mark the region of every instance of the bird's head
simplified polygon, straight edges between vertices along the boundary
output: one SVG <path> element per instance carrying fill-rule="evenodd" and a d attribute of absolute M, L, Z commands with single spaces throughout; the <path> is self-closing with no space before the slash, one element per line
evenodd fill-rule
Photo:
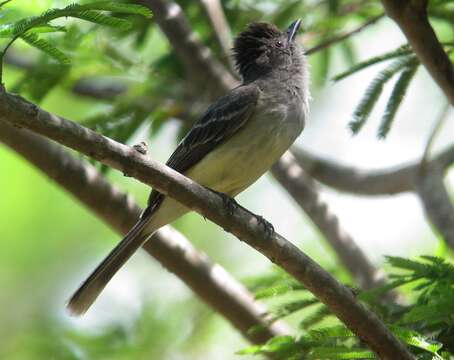
<path fill-rule="evenodd" d="M 302 21 L 298 19 L 291 24 L 287 29 L 281 31 L 272 24 L 264 22 L 254 22 L 248 25 L 246 29 L 237 36 L 234 42 L 233 53 L 236 66 L 244 81 L 251 81 L 262 75 L 267 73 L 275 69 L 289 66 L 294 63 L 299 63 L 302 56 L 302 49 L 295 43 L 296 34 Z"/>

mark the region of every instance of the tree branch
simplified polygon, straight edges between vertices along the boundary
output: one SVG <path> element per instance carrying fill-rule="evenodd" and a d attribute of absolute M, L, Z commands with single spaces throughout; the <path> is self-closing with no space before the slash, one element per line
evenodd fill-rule
<path fill-rule="evenodd" d="M 370 289 L 382 285 L 384 281 L 384 274 L 373 266 L 368 259 L 349 234 L 342 228 L 336 215 L 332 213 L 325 202 L 321 199 L 313 181 L 298 164 L 289 150 L 272 168 L 272 174 L 282 186 L 302 208 L 336 252 L 341 262 L 363 289 Z"/>
<path fill-rule="evenodd" d="M 156 233 L 144 246 L 144 250 L 183 281 L 205 302 L 229 321 L 248 339 L 253 343 L 260 344 L 275 336 L 289 334 L 283 322 L 270 324 L 265 321 L 266 308 L 254 301 L 253 297 L 249 292 L 218 264 L 211 263 L 206 255 L 196 250 L 182 234 L 169 227 L 165 227 Z M 121 235 L 126 234 L 136 221 L 141 211 L 131 198 L 112 185 L 92 166 L 73 157 L 59 145 L 51 142 L 43 137 L 32 133 L 24 129 L 20 130 L 0 120 L 0 140 L 21 155 L 72 195 L 107 224 Z M 262 330 L 251 332 L 250 329 L 259 325 Z"/>
<path fill-rule="evenodd" d="M 236 75 L 235 67 L 231 57 L 230 50 L 232 46 L 231 37 L 231 32 L 220 0 L 199 0 L 201 7 L 210 23 L 213 33 L 221 51 L 221 57 L 224 62 L 227 63 L 232 73 Z"/>
<path fill-rule="evenodd" d="M 416 189 L 426 213 L 430 221 L 443 237 L 446 242 L 451 249 L 454 249 L 454 207 L 450 199 L 449 195 L 443 182 L 443 172 L 441 168 L 435 164 L 436 165 L 429 165 L 422 163 L 420 169 L 419 175 L 416 179 Z"/>
<path fill-rule="evenodd" d="M 238 83 L 227 70 L 217 60 L 213 58 L 211 51 L 199 41 L 193 32 L 180 6 L 175 1 L 155 0 L 140 0 L 138 2 L 150 8 L 157 22 L 161 29 L 167 37 L 178 57 L 183 64 L 189 79 L 197 88 L 202 90 L 211 97 L 217 97 L 223 94 Z"/>
<path fill-rule="evenodd" d="M 322 302 L 382 359 L 414 359 L 410 352 L 399 342 L 374 313 L 357 301 L 353 293 L 334 278 L 294 245 L 277 233 L 270 234 L 266 227 L 261 226 L 263 220 L 241 207 L 237 207 L 233 210 L 225 206 L 224 198 L 187 178 L 183 175 L 151 159 L 148 159 L 129 147 L 102 136 L 77 124 L 51 114 L 17 96 L 10 95 L 2 89 L 0 93 L 0 120 L 17 126 L 21 126 L 57 141 L 141 181 L 153 187 L 162 193 L 176 199 L 184 205 L 216 223 L 267 257 L 297 279 Z"/>
<path fill-rule="evenodd" d="M 415 180 L 418 174 L 420 165 L 419 161 L 411 163 L 407 165 L 379 170 L 369 171 L 343 165 L 339 165 L 333 162 L 313 155 L 301 149 L 295 148 L 292 151 L 296 160 L 303 169 L 310 175 L 320 182 L 337 190 L 355 194 L 366 195 L 390 195 L 405 192 L 414 191 L 415 187 Z M 430 163 L 437 164 L 444 172 L 454 161 L 454 145 L 452 145 L 437 155 Z"/>
<path fill-rule="evenodd" d="M 305 52 L 306 55 L 310 55 L 326 48 L 344 40 L 360 32 L 369 26 L 375 23 L 379 20 L 384 17 L 384 14 L 380 14 L 380 15 L 373 17 L 357 27 L 347 32 L 335 36 L 319 43 L 319 44 L 307 49 Z"/>
<path fill-rule="evenodd" d="M 382 0 L 387 15 L 395 21 L 406 37 L 413 50 L 422 64 L 424 65 L 432 77 L 446 96 L 450 104 L 454 106 L 454 67 L 448 56 L 445 52 L 428 20 L 427 11 L 427 6 L 428 0 Z"/>

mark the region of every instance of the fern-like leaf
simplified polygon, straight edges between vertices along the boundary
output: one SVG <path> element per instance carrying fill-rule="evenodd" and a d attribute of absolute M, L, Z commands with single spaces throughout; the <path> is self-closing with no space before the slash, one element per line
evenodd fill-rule
<path fill-rule="evenodd" d="M 85 10 L 87 11 L 75 12 L 71 17 L 79 18 L 94 23 L 105 26 L 114 27 L 118 28 L 122 30 L 127 30 L 131 27 L 131 23 L 129 21 L 111 16 L 105 15 L 100 12 L 92 10 Z"/>
<path fill-rule="evenodd" d="M 369 359 L 376 359 L 376 357 L 371 351 L 360 349 L 352 349 L 347 347 L 339 346 L 334 347 L 314 347 L 304 359 L 323 360 L 327 360 L 350 359 L 354 360 Z"/>
<path fill-rule="evenodd" d="M 0 8 L 12 1 L 13 0 L 5 0 L 1 2 L 0 3 Z"/>
<path fill-rule="evenodd" d="M 387 103 L 377 135 L 379 139 L 385 139 L 390 129 L 398 109 L 401 104 L 410 83 L 415 74 L 418 67 L 417 63 L 411 65 L 402 71 L 397 81 L 394 86 Z"/>
<path fill-rule="evenodd" d="M 370 84 L 360 102 L 356 108 L 353 115 L 353 120 L 348 124 L 353 134 L 357 134 L 365 124 L 374 106 L 378 100 L 383 90 L 384 85 L 397 73 L 414 61 L 415 57 L 413 56 L 408 56 L 401 60 L 397 60 L 380 72 L 378 74 Z"/>
<path fill-rule="evenodd" d="M 403 45 L 397 49 L 375 57 L 369 59 L 358 63 L 353 66 L 348 70 L 337 75 L 332 78 L 333 81 L 339 81 L 355 73 L 372 65 L 388 60 L 398 57 L 407 55 L 411 54 L 411 50 L 409 45 Z"/>
<path fill-rule="evenodd" d="M 150 18 L 152 14 L 151 11 L 147 8 L 143 6 L 134 4 L 123 3 L 119 3 L 110 1 L 101 1 L 97 2 L 83 4 L 75 4 L 71 6 L 76 9 L 94 10 L 107 11 L 117 12 L 127 14 L 132 14 L 139 15 Z"/>
<path fill-rule="evenodd" d="M 340 326 L 335 326 L 327 327 L 319 329 L 311 330 L 309 333 L 309 338 L 319 342 L 325 340 L 329 338 L 346 338 L 355 337 L 354 333 L 343 325 L 338 325 Z"/>
<path fill-rule="evenodd" d="M 41 38 L 39 38 L 37 34 L 33 33 L 26 33 L 19 36 L 30 45 L 46 53 L 53 58 L 62 64 L 67 65 L 71 64 L 71 61 L 68 56 L 67 56 L 53 45 L 47 41 Z"/>
<path fill-rule="evenodd" d="M 316 325 L 322 321 L 326 318 L 333 315 L 332 314 L 331 312 L 325 305 L 321 305 L 316 311 L 308 316 L 300 322 L 299 327 L 302 329 L 307 329 L 312 327 Z"/>
<path fill-rule="evenodd" d="M 406 344 L 414 346 L 424 350 L 433 354 L 437 354 L 437 352 L 441 349 L 443 345 L 437 342 L 427 340 L 426 338 L 417 332 L 406 329 L 396 326 L 390 326 L 390 330 L 401 340 Z"/>
<path fill-rule="evenodd" d="M 277 320 L 278 319 L 282 318 L 304 309 L 308 307 L 319 303 L 319 300 L 315 298 L 308 298 L 310 299 L 306 299 L 289 302 L 279 306 L 279 307 L 275 312 L 274 310 L 275 315 L 273 319 Z"/>

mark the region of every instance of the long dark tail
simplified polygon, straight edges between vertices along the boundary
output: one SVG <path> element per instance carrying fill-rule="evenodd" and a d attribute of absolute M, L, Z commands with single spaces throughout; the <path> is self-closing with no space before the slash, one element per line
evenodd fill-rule
<path fill-rule="evenodd" d="M 150 230 L 145 231 L 145 225 L 147 225 L 149 219 L 143 218 L 136 223 L 121 241 L 98 266 L 83 283 L 73 295 L 66 306 L 73 315 L 79 315 L 84 314 L 93 303 L 107 284 L 115 274 L 127 261 L 147 239 L 151 234 Z"/>

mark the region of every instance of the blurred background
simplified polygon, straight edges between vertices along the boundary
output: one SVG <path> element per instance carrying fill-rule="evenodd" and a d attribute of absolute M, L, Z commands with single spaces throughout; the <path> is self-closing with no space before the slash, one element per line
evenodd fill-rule
<path fill-rule="evenodd" d="M 65 310 L 65 302 L 84 278 L 120 238 L 79 202 L 10 149 L 0 143 L 0 328 L 0 359 L 226 359 L 241 358 L 234 353 L 248 344 L 235 329 L 203 303 L 176 277 L 142 252 L 135 255 L 110 283 L 93 307 L 81 318 L 71 318 Z M 91 126 L 99 131 L 131 145 L 144 141 L 148 144 L 150 157 L 165 162 L 188 126 L 178 115 L 184 112 L 194 119 L 207 102 L 184 86 L 184 72 L 167 40 L 153 19 L 131 17 L 134 27 L 126 32 L 71 19 L 57 20 L 69 27 L 66 33 L 49 36 L 49 40 L 62 47 L 71 58 L 71 66 L 66 68 L 24 43 L 16 43 L 6 61 L 3 78 L 6 87 L 37 103 L 48 111 Z M 362 131 L 354 137 L 348 127 L 354 110 L 372 79 L 384 67 L 383 63 L 369 67 L 339 82 L 331 78 L 361 61 L 393 50 L 407 42 L 393 21 L 384 17 L 345 40 L 309 56 L 311 75 L 311 109 L 305 130 L 297 141 L 297 146 L 333 161 L 367 170 L 395 166 L 421 158 L 430 134 L 446 104 L 445 98 L 424 68 L 420 67 L 397 114 L 395 123 L 385 140 L 377 140 L 376 132 L 392 86 L 386 86 Z M 384 255 L 444 254 L 446 248 L 428 224 L 419 200 L 414 194 L 372 197 L 348 195 L 322 186 L 321 193 L 340 222 L 375 265 L 382 266 Z M 304 20 L 299 42 L 305 47 L 310 48 L 337 34 L 344 34 L 383 12 L 379 2 L 367 1 L 362 10 L 339 15 L 352 1 L 267 1 L 232 0 L 221 2 L 233 36 L 252 20 L 268 20 L 283 28 L 298 16 Z M 328 269 L 348 279 L 331 249 L 297 205 L 270 175 L 266 175 L 237 198 L 241 204 L 270 221 L 275 229 Z M 270 262 L 254 250 L 196 214 L 189 214 L 173 224 L 199 248 L 241 281 L 270 270 Z M 225 62 L 198 1 L 178 1 L 200 39 Z M 16 0 L 4 7 L 0 21 L 5 24 L 23 17 L 39 14 L 50 8 L 67 6 L 70 2 L 43 0 L 28 2 Z M 107 84 L 120 83 L 128 89 L 120 95 L 101 99 L 74 91 L 77 80 L 97 78 Z M 100 168 L 108 179 L 133 197 L 141 206 L 145 205 L 150 188 L 115 171 Z M 454 113 L 449 111 L 432 149 L 435 153 L 454 141 Z M 432 23 L 440 38 L 452 38 L 452 28 L 436 18 Z M 444 180 L 452 195 L 454 174 L 452 170 Z M 131 117 L 131 106 L 138 103 L 143 107 Z"/>

